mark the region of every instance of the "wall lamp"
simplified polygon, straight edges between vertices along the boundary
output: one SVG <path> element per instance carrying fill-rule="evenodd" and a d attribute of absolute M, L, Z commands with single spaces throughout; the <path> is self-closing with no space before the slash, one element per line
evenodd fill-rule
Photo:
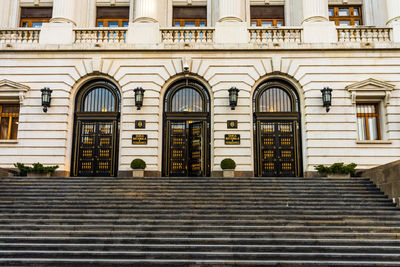
<path fill-rule="evenodd" d="M 331 106 L 332 98 L 332 89 L 328 87 L 325 87 L 325 88 L 321 90 L 322 96 L 323 106 L 326 107 L 326 111 L 329 112 Z"/>
<path fill-rule="evenodd" d="M 137 110 L 140 110 L 143 105 L 144 94 L 145 90 L 141 87 L 137 87 L 139 88 L 134 89 L 135 97 L 135 105 L 137 108 Z"/>
<path fill-rule="evenodd" d="M 51 99 L 52 90 L 50 88 L 44 87 L 46 88 L 41 89 L 41 94 L 42 92 L 41 98 L 43 109 L 43 110 L 46 114 L 49 107 L 50 107 Z"/>
<path fill-rule="evenodd" d="M 234 110 L 237 105 L 238 99 L 238 94 L 240 90 L 235 87 L 233 87 L 228 90 L 229 94 L 229 99 L 231 110 Z"/>

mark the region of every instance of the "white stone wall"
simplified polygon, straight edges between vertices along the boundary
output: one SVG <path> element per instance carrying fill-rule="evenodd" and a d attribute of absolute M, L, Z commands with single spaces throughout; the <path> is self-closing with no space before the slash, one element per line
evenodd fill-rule
<path fill-rule="evenodd" d="M 261 80 L 272 73 L 281 73 L 292 77 L 300 84 L 299 92 L 302 110 L 302 131 L 304 170 L 312 171 L 314 165 L 338 162 L 356 162 L 361 169 L 371 167 L 397 160 L 400 154 L 400 62 L 396 51 L 368 51 L 358 50 L 322 52 L 309 50 L 303 51 L 219 51 L 160 51 L 128 51 L 68 52 L 44 51 L 40 53 L 0 51 L 0 80 L 7 79 L 30 87 L 21 110 L 17 145 L 0 142 L 0 167 L 10 167 L 16 162 L 31 163 L 58 164 L 62 170 L 69 170 L 71 158 L 74 100 L 78 87 L 88 75 L 99 72 L 114 78 L 122 90 L 122 104 L 119 170 L 129 170 L 129 164 L 133 158 L 142 157 L 148 164 L 148 170 L 161 171 L 162 149 L 162 116 L 163 96 L 169 83 L 182 72 L 182 57 L 191 57 L 191 71 L 203 79 L 211 89 L 212 107 L 212 170 L 219 170 L 219 162 L 226 157 L 232 157 L 238 164 L 238 170 L 253 171 L 252 93 Z M 371 78 L 396 85 L 382 121 L 385 142 L 357 144 L 357 129 L 355 107 L 345 86 Z M 327 86 L 333 89 L 333 106 L 328 114 L 322 106 L 320 89 Z M 53 91 L 53 98 L 48 113 L 42 113 L 40 89 L 44 87 L 50 87 Z M 146 89 L 143 109 L 139 111 L 134 107 L 133 89 L 139 86 Z M 228 89 L 233 86 L 240 89 L 238 107 L 232 112 L 228 105 Z M 224 134 L 231 132 L 241 134 L 242 141 L 240 146 L 224 146 Z M 145 146 L 131 146 L 131 135 L 144 133 L 149 135 L 149 143 Z M 239 130 L 227 130 L 225 122 L 230 119 L 239 120 Z M 146 120 L 147 124 L 144 130 L 133 129 L 135 119 Z"/>

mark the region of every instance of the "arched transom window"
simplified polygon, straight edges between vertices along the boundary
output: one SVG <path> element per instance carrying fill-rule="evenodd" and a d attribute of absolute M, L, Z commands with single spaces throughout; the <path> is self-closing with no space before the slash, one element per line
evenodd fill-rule
<path fill-rule="evenodd" d="M 209 104 L 208 96 L 205 90 L 201 85 L 196 82 L 192 81 L 188 82 L 183 81 L 182 83 L 178 83 L 172 87 L 166 96 L 165 101 L 166 112 L 208 112 L 208 102 Z"/>
<path fill-rule="evenodd" d="M 283 84 L 280 84 L 276 82 L 269 82 L 260 86 L 254 100 L 255 104 L 255 112 L 298 112 L 298 103 L 296 94 L 294 93 L 292 89 Z"/>
<path fill-rule="evenodd" d="M 119 96 L 118 89 L 112 84 L 108 82 L 104 81 L 96 81 L 85 86 L 82 91 L 80 99 L 80 105 L 78 105 L 79 111 L 84 112 L 119 112 Z"/>

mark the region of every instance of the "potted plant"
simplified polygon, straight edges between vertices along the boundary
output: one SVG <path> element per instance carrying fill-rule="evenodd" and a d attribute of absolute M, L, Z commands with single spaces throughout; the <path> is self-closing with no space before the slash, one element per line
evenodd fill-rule
<path fill-rule="evenodd" d="M 146 163 L 141 159 L 134 159 L 131 163 L 131 167 L 133 170 L 133 177 L 144 177 L 144 170 L 146 167 Z"/>
<path fill-rule="evenodd" d="M 222 160 L 220 164 L 221 167 L 223 171 L 223 176 L 224 178 L 229 177 L 233 177 L 235 176 L 235 172 L 234 171 L 236 167 L 236 165 L 235 161 L 229 158 L 225 158 L 227 159 Z"/>
<path fill-rule="evenodd" d="M 343 164 L 345 163 L 335 163 L 330 166 L 319 165 L 315 167 L 315 168 L 319 174 L 325 176 L 329 178 L 350 178 L 350 177 L 355 175 L 355 170 L 357 166 L 357 164 L 353 163 L 346 165 Z"/>
<path fill-rule="evenodd" d="M 59 166 L 49 166 L 45 167 L 40 163 L 34 163 L 31 168 L 21 163 L 17 163 L 13 165 L 18 168 L 20 177 L 21 176 L 34 177 L 51 177 L 52 175 Z"/>

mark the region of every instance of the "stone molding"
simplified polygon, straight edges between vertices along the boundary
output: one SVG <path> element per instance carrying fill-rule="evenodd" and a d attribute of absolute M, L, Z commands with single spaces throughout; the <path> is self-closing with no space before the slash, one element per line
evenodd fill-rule
<path fill-rule="evenodd" d="M 13 103 L 18 102 L 22 105 L 25 98 L 25 96 L 26 92 L 30 89 L 28 86 L 5 79 L 1 80 L 0 81 L 0 101 L 8 103 L 8 102 Z"/>
<path fill-rule="evenodd" d="M 387 105 L 389 104 L 391 95 L 391 91 L 395 89 L 395 86 L 386 82 L 377 80 L 372 78 L 366 80 L 349 85 L 345 89 L 349 91 L 351 95 L 352 103 L 355 104 L 358 99 L 368 99 L 373 98 L 380 99 L 384 99 L 384 104 Z"/>

